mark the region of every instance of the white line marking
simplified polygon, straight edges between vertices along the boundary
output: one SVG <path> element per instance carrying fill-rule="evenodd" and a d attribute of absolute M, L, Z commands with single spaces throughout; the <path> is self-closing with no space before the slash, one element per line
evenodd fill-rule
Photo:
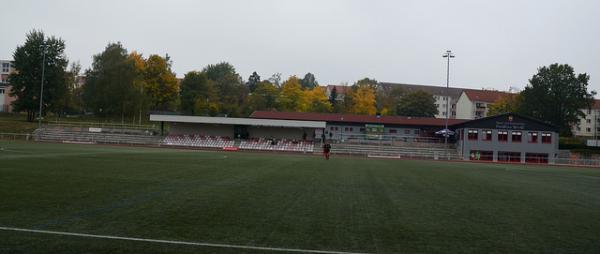
<path fill-rule="evenodd" d="M 107 239 L 121 240 L 145 242 L 159 243 L 197 246 L 221 248 L 230 248 L 252 250 L 274 251 L 279 252 L 291 252 L 308 253 L 331 254 L 370 254 L 368 253 L 349 252 L 339 251 L 332 251 L 318 250 L 304 249 L 284 248 L 270 247 L 250 246 L 240 245 L 222 244 L 199 242 L 193 242 L 177 241 L 165 240 L 142 238 L 102 235 L 79 233 L 64 232 L 58 231 L 42 230 L 8 227 L 0 227 L 0 230 L 9 231 L 27 232 L 34 233 L 48 234 L 70 236 L 94 238 Z"/>

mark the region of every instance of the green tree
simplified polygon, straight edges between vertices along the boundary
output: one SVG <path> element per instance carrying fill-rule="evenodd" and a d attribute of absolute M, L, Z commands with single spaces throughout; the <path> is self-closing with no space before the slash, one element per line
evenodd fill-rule
<path fill-rule="evenodd" d="M 139 91 L 133 84 L 137 76 L 135 62 L 130 60 L 126 49 L 119 43 L 109 43 L 103 52 L 94 56 L 93 59 L 92 68 L 86 71 L 87 80 L 84 89 L 84 96 L 87 107 L 93 110 L 95 114 L 103 116 L 120 116 L 123 122 L 125 115 L 133 115 L 137 110 Z"/>
<path fill-rule="evenodd" d="M 547 67 L 543 67 L 539 68 L 537 73 L 529 80 L 529 84 L 521 93 L 522 98 L 520 112 L 535 118 L 545 120 L 559 127 L 562 134 L 567 135 L 571 135 L 571 126 L 577 123 L 579 118 L 586 116 L 582 110 L 592 107 L 594 100 L 595 91 L 588 92 L 588 87 L 589 75 L 585 74 L 575 74 L 573 68 L 566 64 L 553 64 Z"/>
<path fill-rule="evenodd" d="M 78 81 L 79 75 L 81 71 L 81 66 L 79 62 L 71 62 L 70 69 L 66 72 L 67 92 L 67 96 L 64 97 L 65 111 L 71 113 L 79 113 L 83 112 L 83 107 L 82 88 L 78 86 Z"/>
<path fill-rule="evenodd" d="M 261 79 L 259 75 L 255 72 L 253 72 L 251 76 L 248 79 L 247 85 L 250 92 L 254 92 L 258 84 L 260 83 Z"/>
<path fill-rule="evenodd" d="M 48 110 L 60 114 L 66 107 L 64 98 L 68 95 L 66 69 L 68 62 L 64 52 L 65 48 L 65 44 L 63 40 L 54 36 L 48 37 L 41 31 L 32 31 L 27 34 L 25 43 L 17 48 L 13 54 L 14 66 L 17 71 L 10 75 L 9 79 L 12 85 L 10 94 L 17 98 L 12 104 L 15 111 L 27 111 L 27 121 L 33 121 L 36 113 L 39 113 L 39 105 L 42 77 L 42 69 L 44 69 L 44 83 L 43 96 L 42 115 Z"/>
<path fill-rule="evenodd" d="M 279 89 L 274 85 L 268 81 L 259 82 L 254 92 L 249 95 L 246 101 L 245 105 L 246 105 L 245 109 L 246 115 L 248 115 L 257 110 L 276 110 L 278 107 L 278 103 Z"/>
<path fill-rule="evenodd" d="M 241 104 L 243 104 L 248 93 L 248 88 L 242 84 L 242 79 L 231 64 L 224 62 L 218 64 L 205 67 L 203 71 L 205 72 L 209 80 L 213 81 L 218 92 L 219 100 L 219 109 L 220 113 L 230 116 L 237 116 L 241 115 Z"/>
<path fill-rule="evenodd" d="M 215 115 L 218 111 L 218 97 L 216 89 L 214 86 L 213 81 L 209 80 L 205 72 L 192 71 L 187 73 L 181 83 L 180 99 L 182 112 L 194 115 Z"/>
<path fill-rule="evenodd" d="M 301 81 L 301 85 L 302 89 L 312 89 L 318 86 L 318 82 L 317 82 L 315 77 L 314 74 L 310 73 L 305 74 L 304 78 Z"/>
<path fill-rule="evenodd" d="M 404 116 L 423 117 L 434 117 L 438 113 L 438 109 L 435 105 L 435 101 L 434 97 L 430 94 L 424 91 L 414 91 L 406 94 L 401 98 L 397 106 L 396 113 L 398 115 Z"/>
<path fill-rule="evenodd" d="M 329 101 L 333 108 L 334 107 L 335 107 L 337 103 L 337 99 L 338 95 L 337 93 L 337 89 L 334 85 L 333 88 L 330 93 L 329 100 Z"/>

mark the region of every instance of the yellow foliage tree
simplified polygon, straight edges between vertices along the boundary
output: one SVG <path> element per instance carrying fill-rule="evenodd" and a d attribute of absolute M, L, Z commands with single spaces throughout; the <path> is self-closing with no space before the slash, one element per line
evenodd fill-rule
<path fill-rule="evenodd" d="M 350 109 L 352 113 L 359 114 L 364 114 L 373 115 L 377 112 L 376 105 L 376 97 L 375 90 L 372 86 L 358 84 L 353 87 L 351 91 L 351 105 Z"/>
<path fill-rule="evenodd" d="M 304 90 L 303 99 L 301 100 L 303 104 L 302 108 L 304 112 L 332 112 L 332 106 L 327 95 L 324 87 L 317 86 L 310 90 Z"/>
<path fill-rule="evenodd" d="M 281 111 L 302 111 L 304 106 L 305 102 L 303 102 L 304 98 L 300 80 L 296 76 L 292 76 L 282 84 L 281 92 L 279 98 L 279 103 Z"/>

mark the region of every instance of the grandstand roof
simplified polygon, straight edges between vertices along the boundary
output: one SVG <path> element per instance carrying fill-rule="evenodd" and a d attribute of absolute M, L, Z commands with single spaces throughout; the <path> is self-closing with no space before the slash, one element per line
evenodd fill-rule
<path fill-rule="evenodd" d="M 439 118 L 408 117 L 400 116 L 381 116 L 379 117 L 371 115 L 338 114 L 322 113 L 311 113 L 289 112 L 261 111 L 254 111 L 250 117 L 255 118 L 289 120 L 307 120 L 314 121 L 337 122 L 359 123 L 372 124 L 404 125 L 411 126 L 436 126 L 441 127 L 445 125 L 445 119 Z M 468 121 L 469 120 L 457 119 L 448 119 L 448 125 L 456 124 Z"/>
<path fill-rule="evenodd" d="M 219 117 L 193 116 L 173 115 L 160 115 L 150 114 L 150 121 L 171 122 L 197 123 L 214 124 L 237 125 L 262 126 L 279 127 L 311 128 L 326 128 L 326 122 L 322 121 L 289 120 L 262 119 L 252 118 L 241 118 Z"/>

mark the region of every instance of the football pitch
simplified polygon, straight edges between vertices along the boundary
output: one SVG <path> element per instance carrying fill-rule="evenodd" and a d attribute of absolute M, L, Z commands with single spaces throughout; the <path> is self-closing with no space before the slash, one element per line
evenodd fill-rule
<path fill-rule="evenodd" d="M 333 157 L 327 162 L 319 156 L 238 152 L 220 152 L 167 149 L 0 141 L 0 253 L 350 253 L 600 253 L 600 169 L 401 160 L 368 159 L 355 157 Z"/>

